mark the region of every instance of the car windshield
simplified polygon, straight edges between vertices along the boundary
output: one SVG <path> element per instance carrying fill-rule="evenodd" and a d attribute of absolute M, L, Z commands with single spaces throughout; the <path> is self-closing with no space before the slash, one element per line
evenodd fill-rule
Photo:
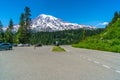
<path fill-rule="evenodd" d="M 0 44 L 2 43 L 4 42 L 0 42 Z"/>
<path fill-rule="evenodd" d="M 5 45 L 10 45 L 8 44 L 2 44 Z"/>

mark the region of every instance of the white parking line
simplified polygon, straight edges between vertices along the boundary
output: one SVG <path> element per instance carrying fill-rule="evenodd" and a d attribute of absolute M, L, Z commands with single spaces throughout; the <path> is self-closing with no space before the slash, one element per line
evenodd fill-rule
<path fill-rule="evenodd" d="M 94 62 L 94 63 L 99 64 L 101 62 L 95 61 Z"/>
<path fill-rule="evenodd" d="M 88 59 L 88 61 L 93 61 L 90 59 Z"/>
<path fill-rule="evenodd" d="M 120 73 L 120 71 L 118 70 L 115 71 L 118 73 Z"/>
<path fill-rule="evenodd" d="M 110 67 L 106 65 L 101 65 L 104 67 L 108 69 L 110 69 Z"/>
<path fill-rule="evenodd" d="M 85 59 L 85 57 L 82 58 Z"/>

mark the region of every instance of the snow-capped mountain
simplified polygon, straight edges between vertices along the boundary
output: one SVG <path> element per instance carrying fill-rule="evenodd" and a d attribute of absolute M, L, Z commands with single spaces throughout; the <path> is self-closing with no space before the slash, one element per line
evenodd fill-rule
<path fill-rule="evenodd" d="M 13 31 L 13 32 L 17 32 L 19 28 L 19 25 L 17 23 L 15 26 L 14 24 Z"/>
<path fill-rule="evenodd" d="M 50 15 L 40 14 L 42 15 L 40 15 L 34 19 L 33 19 L 31 24 L 31 28 L 36 31 L 60 31 L 64 30 L 77 29 L 81 28 L 94 29 L 95 27 L 83 25 L 80 25 L 75 23 L 71 23 L 65 22 L 60 19 L 57 18 Z"/>
<path fill-rule="evenodd" d="M 13 26 L 13 30 L 11 31 L 16 32 L 17 32 L 19 28 L 19 26 L 20 25 L 16 24 L 14 25 Z M 2 30 L 6 31 L 8 27 L 8 26 L 2 28 L 4 29 Z"/>
<path fill-rule="evenodd" d="M 95 27 L 91 26 L 84 25 L 80 25 L 75 23 L 71 23 L 63 21 L 60 19 L 50 15 L 40 14 L 42 15 L 40 15 L 31 21 L 31 26 L 30 26 L 32 30 L 36 32 L 45 31 L 45 32 L 48 31 L 50 32 L 55 31 L 69 30 L 74 29 L 78 29 L 82 28 L 89 29 L 95 29 Z M 14 24 L 13 31 L 13 32 L 17 32 L 19 28 L 19 26 L 17 23 L 15 26 Z M 4 30 L 8 29 L 6 28 L 8 27 L 4 27 Z"/>

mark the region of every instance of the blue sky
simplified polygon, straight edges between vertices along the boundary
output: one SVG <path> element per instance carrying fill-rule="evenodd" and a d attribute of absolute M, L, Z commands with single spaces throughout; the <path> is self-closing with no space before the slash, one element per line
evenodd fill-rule
<path fill-rule="evenodd" d="M 103 27 L 103 25 L 110 21 L 112 18 L 115 11 L 120 11 L 120 0 L 0 0 L 0 19 L 4 26 L 7 26 L 9 23 L 9 21 L 12 17 L 14 24 L 18 24 L 19 23 L 19 19 L 20 15 L 24 10 L 25 6 L 29 6 L 31 10 L 32 18 L 34 18 L 38 16 L 40 14 L 47 14 L 52 15 L 58 18 L 60 18 L 65 21 L 70 22 L 81 24 L 91 25 L 99 27 Z"/>

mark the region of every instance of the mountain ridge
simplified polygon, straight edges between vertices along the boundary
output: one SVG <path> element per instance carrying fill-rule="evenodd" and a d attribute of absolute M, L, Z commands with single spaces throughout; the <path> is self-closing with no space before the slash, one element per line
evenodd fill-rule
<path fill-rule="evenodd" d="M 82 25 L 76 23 L 72 23 L 63 21 L 60 19 L 50 15 L 42 14 L 40 15 L 34 19 L 32 21 L 31 28 L 39 31 L 59 31 L 66 30 L 75 29 L 84 28 L 92 29 L 96 28 L 92 26 Z"/>
<path fill-rule="evenodd" d="M 32 19 L 30 26 L 31 29 L 36 32 L 41 32 L 41 31 L 45 32 L 60 31 L 67 30 L 71 30 L 83 28 L 88 29 L 95 29 L 95 27 L 93 26 L 86 25 L 82 25 L 75 23 L 66 22 L 61 19 L 55 17 L 51 15 L 41 14 L 36 17 L 37 18 Z M 19 28 L 19 24 L 15 24 L 13 27 L 13 31 L 16 32 L 17 32 Z M 8 27 L 4 27 L 3 30 L 6 30 L 7 28 Z"/>

